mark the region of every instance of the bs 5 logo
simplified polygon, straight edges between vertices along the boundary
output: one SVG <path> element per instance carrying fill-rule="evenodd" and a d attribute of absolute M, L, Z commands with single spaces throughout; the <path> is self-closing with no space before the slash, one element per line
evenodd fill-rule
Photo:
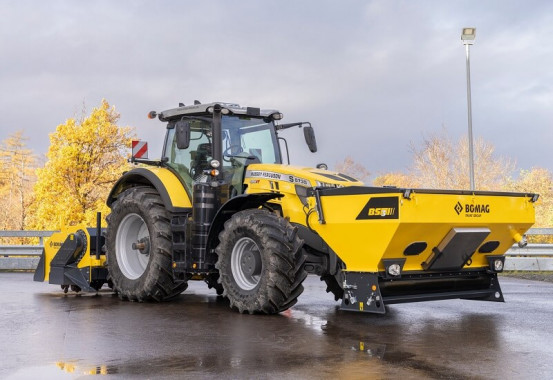
<path fill-rule="evenodd" d="M 376 197 L 370 199 L 361 211 L 355 220 L 374 219 L 399 219 L 398 204 L 399 204 L 398 197 Z"/>

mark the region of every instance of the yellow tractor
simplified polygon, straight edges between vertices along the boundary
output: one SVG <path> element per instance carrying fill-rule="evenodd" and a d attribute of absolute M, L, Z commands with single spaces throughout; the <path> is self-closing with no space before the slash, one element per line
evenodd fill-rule
<path fill-rule="evenodd" d="M 317 149 L 313 128 L 306 122 L 283 124 L 281 112 L 224 103 L 196 103 L 148 115 L 165 123 L 167 130 L 161 160 L 140 159 L 143 150 L 138 150 L 131 160 L 138 166 L 123 175 L 114 186 L 107 201 L 111 209 L 104 243 L 102 233 L 95 231 L 93 244 L 84 228 L 75 228 L 63 243 L 63 232 L 54 245 L 45 244 L 47 252 L 35 279 L 88 290 L 108 282 L 122 299 L 137 301 L 164 301 L 179 295 L 191 280 L 203 280 L 219 294 L 229 299 L 231 307 L 241 312 L 274 314 L 287 309 L 295 304 L 303 289 L 302 283 L 308 273 L 318 275 L 344 310 L 384 313 L 386 304 L 456 298 L 495 301 L 504 301 L 496 274 L 503 270 L 505 252 L 515 243 L 524 244 L 524 234 L 534 222 L 536 194 L 368 187 L 351 176 L 327 170 L 322 164 L 316 169 L 283 164 L 283 149 L 288 157 L 288 146 L 281 134 L 286 128 L 301 127 L 311 153 Z M 71 236 L 85 241 L 78 254 L 65 254 L 56 278 L 52 279 L 54 262 Z M 70 272 L 83 274 L 79 284 L 66 275 Z M 81 261 L 91 255 L 95 260 Z"/>

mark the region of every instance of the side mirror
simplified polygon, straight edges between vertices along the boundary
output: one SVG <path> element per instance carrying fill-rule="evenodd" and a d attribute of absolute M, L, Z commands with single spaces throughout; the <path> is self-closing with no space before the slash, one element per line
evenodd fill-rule
<path fill-rule="evenodd" d="M 177 148 L 180 149 L 188 149 L 190 142 L 190 123 L 187 121 L 181 120 L 175 123 L 176 136 Z"/>
<path fill-rule="evenodd" d="M 313 128 L 310 126 L 304 126 L 303 129 L 305 140 L 308 146 L 310 151 L 313 153 L 317 151 L 317 145 L 315 136 Z"/>

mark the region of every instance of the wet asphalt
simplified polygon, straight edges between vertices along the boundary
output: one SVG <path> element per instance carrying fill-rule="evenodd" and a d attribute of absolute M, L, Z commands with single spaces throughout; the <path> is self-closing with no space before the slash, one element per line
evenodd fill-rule
<path fill-rule="evenodd" d="M 98 294 L 64 294 L 58 286 L 33 282 L 30 273 L 0 273 L 0 362 L 0 379 L 73 379 L 100 376 L 107 378 L 167 379 L 203 378 L 262 379 L 266 378 L 295 379 L 300 378 L 435 379 L 536 379 L 553 378 L 553 284 L 508 278 L 500 279 L 507 303 L 452 300 L 388 306 L 386 316 L 340 311 L 317 277 L 308 277 L 298 304 L 288 311 L 275 316 L 242 315 L 230 310 L 227 302 L 218 297 L 202 282 L 191 282 L 189 289 L 174 301 L 160 304 L 122 302 L 105 288 Z"/>

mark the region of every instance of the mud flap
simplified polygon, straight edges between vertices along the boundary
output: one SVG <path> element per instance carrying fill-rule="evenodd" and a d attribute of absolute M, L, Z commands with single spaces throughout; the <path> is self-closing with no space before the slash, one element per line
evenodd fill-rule
<path fill-rule="evenodd" d="M 344 295 L 342 300 L 341 309 L 344 310 L 385 314 L 385 309 L 378 282 L 378 275 L 369 273 L 357 272 L 345 272 L 344 289 Z"/>

